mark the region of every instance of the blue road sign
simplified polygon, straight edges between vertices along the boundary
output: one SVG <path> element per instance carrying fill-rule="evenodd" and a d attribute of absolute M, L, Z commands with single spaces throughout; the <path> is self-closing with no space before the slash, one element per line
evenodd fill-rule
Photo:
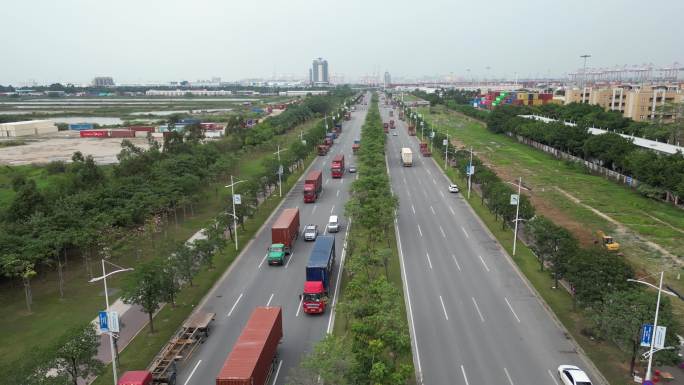
<path fill-rule="evenodd" d="M 642 328 L 641 338 L 640 342 L 640 346 L 645 347 L 650 347 L 652 338 L 653 338 L 653 325 L 651 324 L 644 324 Z"/>
<path fill-rule="evenodd" d="M 108 316 L 106 311 L 100 311 L 99 314 L 99 323 L 100 331 L 103 332 L 107 332 L 109 331 L 108 324 Z"/>

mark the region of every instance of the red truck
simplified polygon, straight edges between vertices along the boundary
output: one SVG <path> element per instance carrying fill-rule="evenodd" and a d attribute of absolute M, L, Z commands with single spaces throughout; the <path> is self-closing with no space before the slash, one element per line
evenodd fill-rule
<path fill-rule="evenodd" d="M 391 118 L 389 126 L 390 128 L 391 129 L 395 129 L 395 121 L 392 119 Z"/>
<path fill-rule="evenodd" d="M 278 361 L 277 354 L 278 345 L 283 336 L 282 321 L 282 311 L 280 307 L 257 307 L 253 312 L 216 378 L 215 385 L 263 385 L 268 383 Z"/>
<path fill-rule="evenodd" d="M 431 156 L 431 151 L 429 150 L 428 143 L 426 142 L 421 142 L 420 145 L 420 152 L 424 157 L 428 157 Z"/>
<path fill-rule="evenodd" d="M 408 134 L 411 136 L 415 136 L 416 134 L 416 132 L 415 125 L 411 124 L 409 124 L 408 129 Z"/>
<path fill-rule="evenodd" d="M 345 167 L 345 165 L 344 154 L 338 154 L 333 158 L 331 166 L 331 174 L 332 178 L 342 178 L 344 173 Z"/>
<path fill-rule="evenodd" d="M 319 156 L 326 156 L 329 150 L 329 146 L 325 144 L 318 145 L 317 152 Z"/>
<path fill-rule="evenodd" d="M 300 226 L 299 208 L 288 208 L 283 211 L 272 227 L 272 243 L 268 250 L 268 265 L 277 264 L 283 265 L 285 260 L 285 255 L 290 254 L 294 248 L 294 243 L 299 234 Z"/>
<path fill-rule="evenodd" d="M 345 120 L 349 121 L 350 119 L 351 121 L 351 112 L 346 112 L 345 116 Z"/>
<path fill-rule="evenodd" d="M 399 119 L 403 121 L 404 119 L 404 113 L 403 111 L 399 111 Z"/>
<path fill-rule="evenodd" d="M 152 374 L 148 371 L 144 370 L 138 371 L 128 371 L 123 374 L 118 380 L 117 385 L 151 385 L 153 382 L 153 378 Z"/>
<path fill-rule="evenodd" d="M 305 203 L 312 203 L 316 201 L 319 195 L 322 190 L 322 172 L 319 170 L 314 170 L 309 173 L 306 178 L 304 184 L 304 191 L 303 189 L 304 199 L 303 197 Z"/>
<path fill-rule="evenodd" d="M 355 140 L 352 146 L 352 148 L 353 154 L 357 154 L 359 149 L 360 149 L 360 142 L 357 140 Z"/>

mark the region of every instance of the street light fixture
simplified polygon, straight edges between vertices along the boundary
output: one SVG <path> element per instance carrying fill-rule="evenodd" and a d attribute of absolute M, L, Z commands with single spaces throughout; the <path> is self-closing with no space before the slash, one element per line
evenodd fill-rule
<path fill-rule="evenodd" d="M 105 259 L 101 259 L 103 275 L 102 276 L 93 278 L 89 280 L 89 283 L 93 283 L 98 281 L 103 280 L 104 284 L 105 297 L 106 303 L 106 309 L 107 317 L 109 317 L 109 307 L 108 290 L 107 285 L 106 278 L 112 275 L 123 272 L 132 271 L 135 269 L 131 268 L 125 268 L 104 260 Z M 106 332 L 109 336 L 110 346 L 110 352 L 112 359 L 112 367 L 113 373 L 114 385 L 117 385 L 118 380 L 117 375 L 116 359 L 114 345 L 114 341 L 113 332 Z M 108 273 L 107 274 L 105 267 L 105 262 L 119 269 Z"/>
<path fill-rule="evenodd" d="M 663 291 L 662 287 L 664 272 L 660 272 L 659 286 L 657 287 L 645 281 L 638 280 L 632 279 L 627 279 L 628 282 L 640 283 L 656 289 L 658 290 L 657 303 L 655 313 L 653 328 L 654 332 L 657 330 L 657 325 L 659 310 L 661 294 L 662 293 L 677 297 L 677 295 L 667 290 Z M 649 351 L 649 357 L 645 379 L 643 384 L 648 384 L 653 385 L 652 378 L 652 359 L 654 351 L 655 337 L 656 336 L 652 336 L 651 339 Z"/>
<path fill-rule="evenodd" d="M 277 150 L 274 154 L 277 155 L 279 164 L 278 174 L 279 182 L 279 197 L 282 197 L 282 165 L 280 161 L 280 152 L 285 151 L 287 151 L 287 149 L 280 149 L 280 145 L 278 143 Z"/>
<path fill-rule="evenodd" d="M 235 205 L 235 201 L 234 186 L 239 183 L 246 182 L 245 180 L 240 180 L 234 181 L 234 178 L 232 174 L 231 176 L 231 183 L 232 184 L 224 186 L 227 188 L 231 188 L 231 195 L 233 210 L 233 215 L 232 213 L 233 218 L 234 226 L 233 225 L 234 231 L 235 246 L 236 252 L 238 249 L 238 238 L 237 219 Z"/>

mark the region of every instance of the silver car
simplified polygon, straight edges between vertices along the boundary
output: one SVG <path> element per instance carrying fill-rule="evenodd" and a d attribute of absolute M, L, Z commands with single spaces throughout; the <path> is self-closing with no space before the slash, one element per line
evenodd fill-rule
<path fill-rule="evenodd" d="M 304 240 L 307 241 L 315 241 L 317 237 L 318 233 L 318 229 L 317 225 L 311 224 L 309 224 L 304 227 L 303 236 L 304 234 Z"/>

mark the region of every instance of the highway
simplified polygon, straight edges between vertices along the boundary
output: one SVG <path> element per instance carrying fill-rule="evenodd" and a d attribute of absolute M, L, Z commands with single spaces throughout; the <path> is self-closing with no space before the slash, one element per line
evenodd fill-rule
<path fill-rule="evenodd" d="M 425 385 L 476 384 L 497 385 L 560 384 L 556 369 L 561 364 L 574 364 L 585 370 L 595 384 L 600 382 L 585 361 L 521 277 L 509 258 L 467 205 L 460 193 L 450 193 L 447 188 L 449 181 L 431 158 L 420 156 L 418 142 L 420 128 L 416 137 L 408 136 L 406 123 L 398 120 L 398 109 L 394 118 L 399 136 L 388 135 L 386 150 L 392 189 L 399 199 L 396 224 L 415 366 L 419 382 Z M 402 167 L 400 160 L 400 147 L 409 147 L 413 150 L 414 167 Z M 389 121 L 389 109 L 380 104 L 383 121 Z M 445 156 L 436 152 L 433 156 Z"/>
<path fill-rule="evenodd" d="M 351 149 L 354 139 L 360 137 L 361 126 L 365 120 L 368 106 L 359 105 L 349 121 L 344 121 L 341 135 L 335 142 L 327 156 L 319 156 L 308 170 L 323 170 L 323 195 L 314 203 L 303 203 L 303 177 L 287 195 L 283 202 L 246 247 L 200 306 L 201 311 L 217 313 L 209 337 L 180 371 L 177 381 L 179 385 L 200 385 L 213 384 L 228 355 L 255 307 L 260 306 L 282 306 L 284 336 L 278 349 L 279 361 L 274 374 L 274 384 L 284 384 L 289 369 L 297 365 L 304 353 L 310 351 L 314 343 L 322 338 L 332 325 L 330 306 L 323 315 L 308 315 L 301 311 L 300 297 L 305 279 L 305 268 L 313 242 L 305 242 L 301 234 L 284 266 L 269 266 L 265 260 L 267 248 L 271 245 L 271 225 L 285 208 L 299 207 L 301 230 L 309 223 L 318 225 L 322 235 L 331 214 L 339 214 L 342 228 L 336 235 L 336 263 L 332 281 L 337 283 L 348 221 L 344 216 L 344 208 L 354 174 L 345 173 L 343 179 L 331 179 L 330 174 L 330 163 L 334 154 L 345 153 L 346 168 L 355 161 Z M 365 98 L 370 102 L 370 94 Z"/>

